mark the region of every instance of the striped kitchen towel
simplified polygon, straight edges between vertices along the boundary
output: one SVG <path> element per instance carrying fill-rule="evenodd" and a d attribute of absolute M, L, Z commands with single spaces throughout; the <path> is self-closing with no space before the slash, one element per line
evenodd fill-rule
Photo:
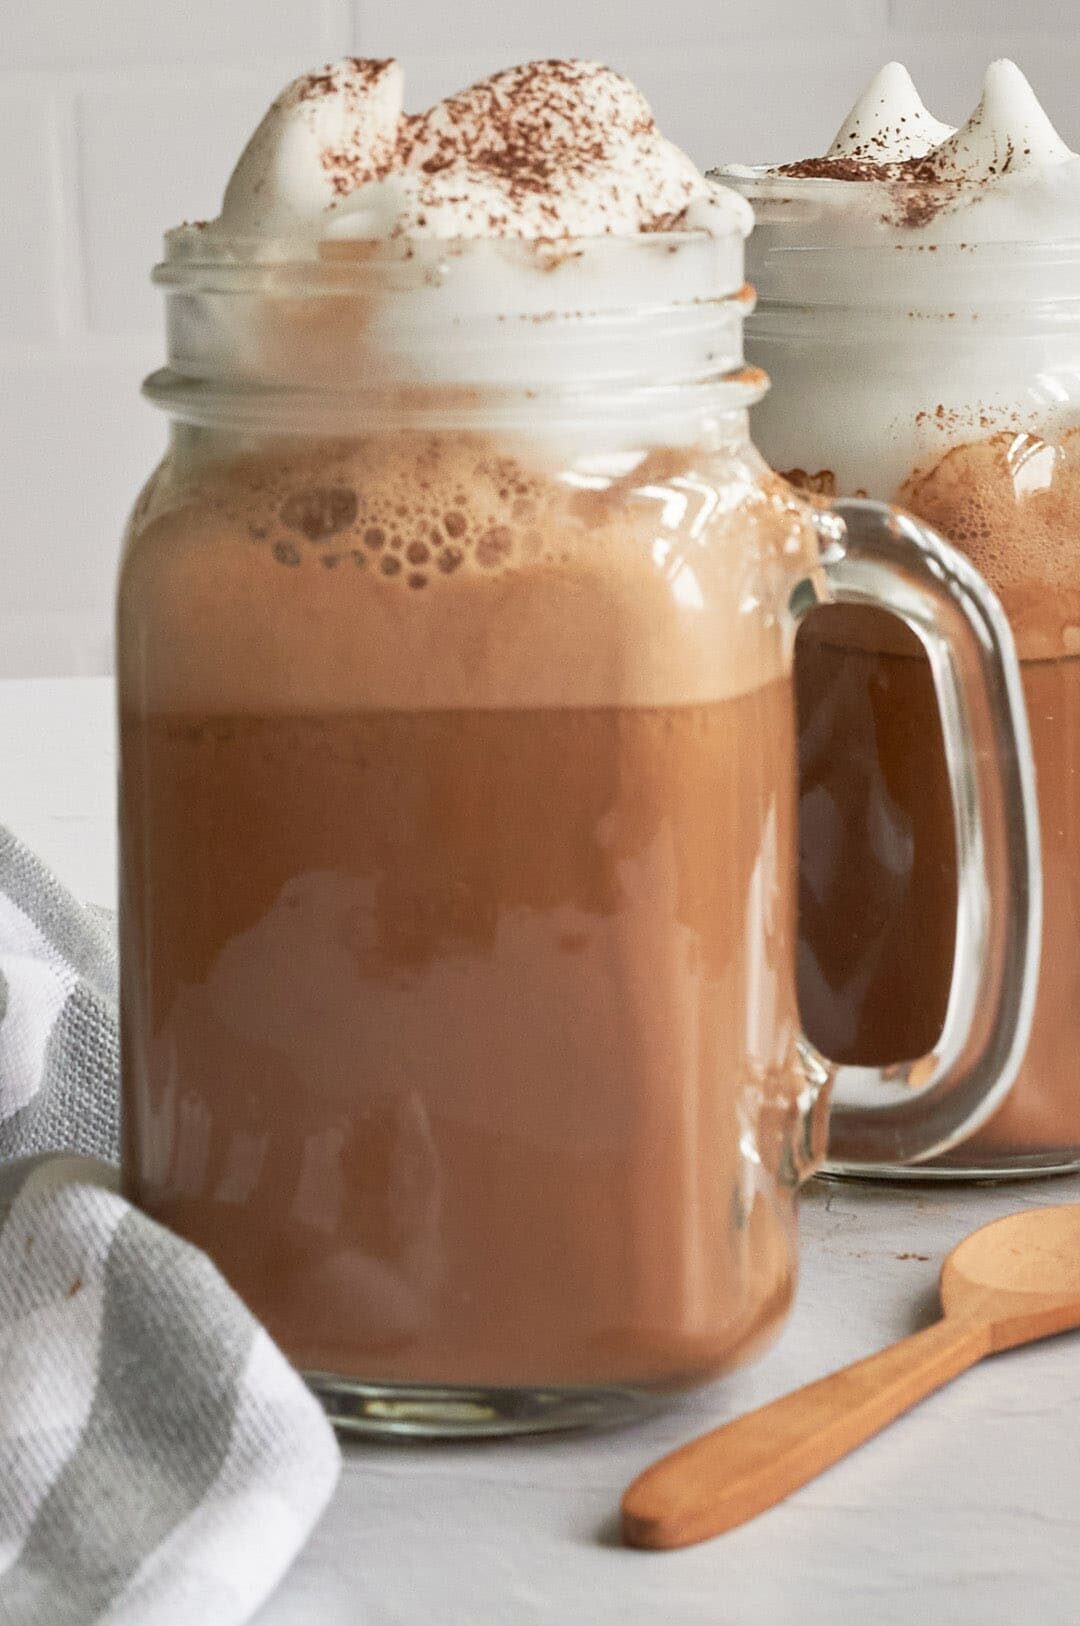
<path fill-rule="evenodd" d="M 0 830 L 0 1624 L 6 1626 L 240 1626 L 274 1588 L 316 1522 L 336 1483 L 340 1457 L 331 1431 L 314 1398 L 206 1257 L 129 1206 L 116 1192 L 118 1054 L 113 933 L 109 919 L 80 907 L 16 839 Z"/>

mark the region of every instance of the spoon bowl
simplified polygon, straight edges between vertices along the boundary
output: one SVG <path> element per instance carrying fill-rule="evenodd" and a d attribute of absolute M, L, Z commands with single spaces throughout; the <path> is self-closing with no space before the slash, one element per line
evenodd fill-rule
<path fill-rule="evenodd" d="M 940 1292 L 946 1317 L 977 1317 L 991 1324 L 995 1351 L 1080 1325 L 1080 1203 L 1020 1211 L 986 1225 L 965 1238 L 948 1255 L 941 1271 Z"/>

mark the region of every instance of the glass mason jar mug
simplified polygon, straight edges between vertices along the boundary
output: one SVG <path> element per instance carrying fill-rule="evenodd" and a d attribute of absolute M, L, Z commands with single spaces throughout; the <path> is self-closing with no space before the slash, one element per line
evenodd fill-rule
<path fill-rule="evenodd" d="M 1038 781 L 1045 904 L 1041 970 L 1030 1042 L 1013 1088 L 992 1121 L 917 1176 L 1005 1176 L 1080 1168 L 1080 1086 L 1072 1060 L 1080 1037 L 1080 366 L 1080 243 L 948 241 L 978 228 L 934 207 L 951 203 L 948 186 L 917 188 L 908 209 L 897 185 L 891 189 L 896 217 L 929 222 L 916 231 L 881 228 L 881 188 L 877 183 L 762 176 L 740 181 L 759 213 L 750 259 L 761 302 L 747 330 L 750 358 L 769 370 L 776 394 L 755 415 L 755 435 L 771 466 L 822 493 L 868 492 L 897 502 L 934 525 L 973 561 L 1002 600 L 1018 647 Z M 801 760 L 800 1007 L 808 1034 L 830 1054 L 849 1062 L 886 1063 L 933 1047 L 946 1011 L 956 940 L 957 855 L 949 806 L 948 774 L 929 668 L 918 644 L 874 612 L 825 610 L 803 627 L 797 654 Z M 895 1159 L 877 1172 L 905 1174 Z"/>
<path fill-rule="evenodd" d="M 501 242 L 214 250 L 194 230 L 175 234 L 158 277 L 170 293 L 170 366 L 148 388 L 173 417 L 170 448 L 131 519 L 119 592 L 125 1181 L 136 1202 L 210 1253 L 346 1428 L 460 1434 L 536 1429 L 623 1416 L 746 1358 L 783 1320 L 795 1280 L 795 1189 L 818 1165 L 830 1095 L 836 1136 L 854 1158 L 924 1157 L 954 1141 L 999 1100 L 1026 1034 L 1039 895 L 1025 726 L 1007 628 L 979 578 L 922 526 L 870 503 L 817 512 L 771 475 L 747 440 L 746 409 L 765 381 L 741 366 L 742 244 L 686 233 L 558 246 Z M 942 700 L 963 855 L 964 948 L 949 1039 L 915 1073 L 833 1069 L 800 1038 L 795 999 L 795 723 L 790 669 L 796 624 L 814 602 L 887 603 L 930 649 Z"/>

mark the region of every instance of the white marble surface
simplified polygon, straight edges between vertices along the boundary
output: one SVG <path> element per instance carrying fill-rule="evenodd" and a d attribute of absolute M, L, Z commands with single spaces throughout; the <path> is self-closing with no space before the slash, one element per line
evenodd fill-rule
<path fill-rule="evenodd" d="M 471 1445 L 347 1447 L 342 1487 L 311 1543 L 257 1622 L 260 1626 L 709 1626 L 1074 1626 L 1080 1617 L 1080 1334 L 997 1357 L 962 1378 L 776 1510 L 719 1540 L 678 1554 L 642 1554 L 617 1547 L 614 1517 L 622 1487 L 657 1454 L 694 1433 L 867 1353 L 923 1323 L 934 1311 L 936 1270 L 943 1252 L 966 1231 L 1019 1205 L 1080 1199 L 1080 1179 L 991 1188 L 885 1188 L 814 1184 L 803 1201 L 803 1278 L 795 1311 L 780 1341 L 764 1360 L 645 1425 L 602 1436 Z M 0 818 L 41 851 L 80 895 L 107 904 L 114 896 L 111 690 L 106 680 L 0 683 Z"/>

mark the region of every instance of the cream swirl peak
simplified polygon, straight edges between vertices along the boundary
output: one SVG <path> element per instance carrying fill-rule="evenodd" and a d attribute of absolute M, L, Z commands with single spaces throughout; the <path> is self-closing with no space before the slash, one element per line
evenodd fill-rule
<path fill-rule="evenodd" d="M 393 237 L 550 239 L 632 234 L 678 228 L 747 235 L 752 217 L 743 199 L 710 185 L 686 155 L 661 135 L 646 101 L 631 83 L 601 64 L 572 60 L 539 61 L 504 70 L 414 115 L 403 112 L 404 78 L 397 62 L 349 58 L 293 81 L 276 99 L 248 143 L 228 184 L 216 230 L 233 234 L 379 238 Z"/>
<path fill-rule="evenodd" d="M 1023 172 L 1047 170 L 1076 157 L 1057 134 L 1024 75 L 1014 63 L 1004 59 L 992 63 L 986 72 L 981 100 L 968 121 L 927 155 L 927 168 L 934 178 L 964 181 L 990 181 Z"/>
<path fill-rule="evenodd" d="M 954 134 L 952 127 L 937 120 L 924 105 L 906 68 L 894 60 L 880 69 L 859 97 L 843 122 L 826 155 L 826 159 L 843 159 L 881 163 L 901 162 L 922 157 Z"/>
<path fill-rule="evenodd" d="M 347 59 L 296 78 L 278 95 L 246 145 L 226 187 L 219 224 L 233 231 L 257 234 L 286 233 L 318 217 L 345 196 L 382 176 L 395 161 L 403 106 L 403 75 L 396 61 Z"/>

